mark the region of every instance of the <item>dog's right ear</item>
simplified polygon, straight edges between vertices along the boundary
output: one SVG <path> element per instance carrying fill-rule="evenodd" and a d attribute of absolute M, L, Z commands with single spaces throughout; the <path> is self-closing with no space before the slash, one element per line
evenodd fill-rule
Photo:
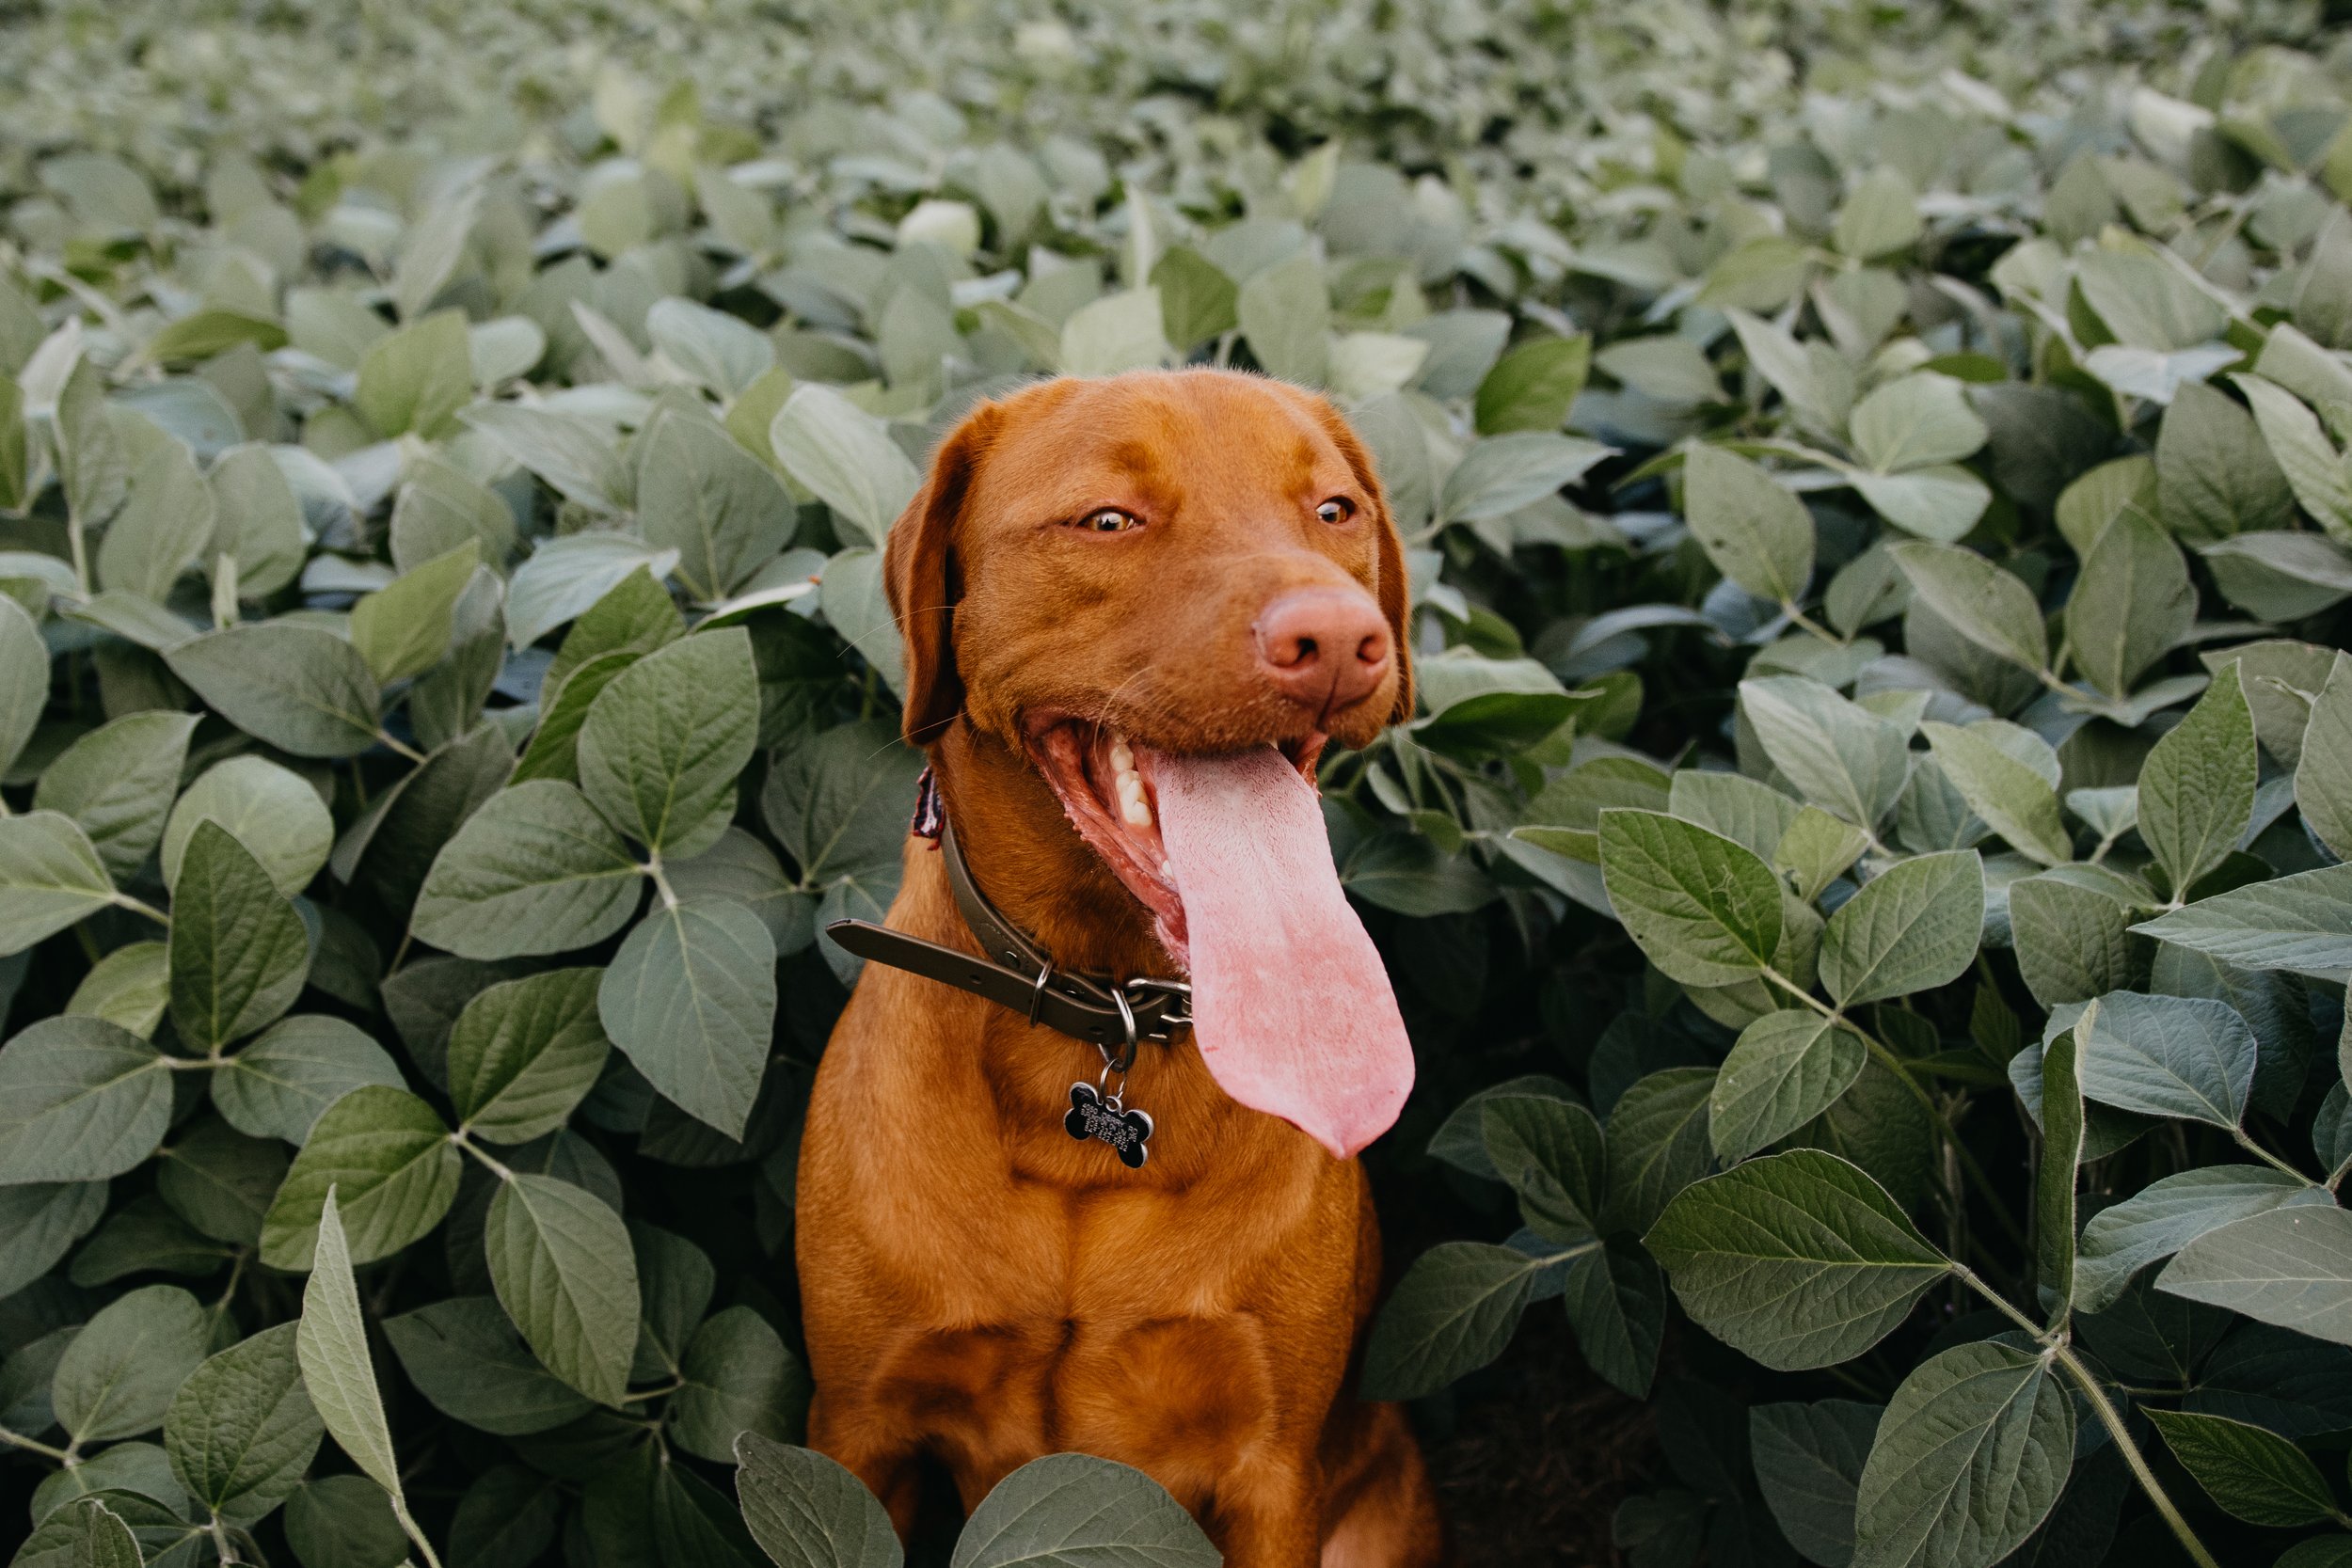
<path fill-rule="evenodd" d="M 969 490 L 1002 420 L 999 407 L 982 403 L 952 430 L 935 452 L 925 483 L 889 531 L 884 557 L 884 587 L 903 641 L 905 670 L 903 732 L 909 743 L 920 745 L 935 739 L 961 708 L 964 692 L 953 657 L 953 611 L 961 591 L 955 544 L 956 528 Z"/>

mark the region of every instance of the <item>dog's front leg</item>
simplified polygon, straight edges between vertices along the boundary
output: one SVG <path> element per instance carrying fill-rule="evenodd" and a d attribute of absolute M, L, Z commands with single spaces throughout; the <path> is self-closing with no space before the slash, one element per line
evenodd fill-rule
<path fill-rule="evenodd" d="M 1243 1460 L 1217 1486 L 1210 1513 L 1210 1533 L 1224 1555 L 1225 1568 L 1317 1568 L 1321 1558 L 1322 1514 L 1322 1467 L 1312 1453 L 1295 1457 Z"/>
<path fill-rule="evenodd" d="M 914 1526 L 921 1492 L 920 1451 L 900 1424 L 890 1419 L 891 1413 L 869 1402 L 833 1400 L 821 1388 L 813 1396 L 807 1416 L 807 1446 L 848 1468 L 884 1506 L 901 1541 L 907 1540 Z"/>

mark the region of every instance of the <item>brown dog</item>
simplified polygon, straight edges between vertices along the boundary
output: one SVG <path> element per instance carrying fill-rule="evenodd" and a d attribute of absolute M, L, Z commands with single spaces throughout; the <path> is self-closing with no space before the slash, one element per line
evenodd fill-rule
<path fill-rule="evenodd" d="M 1234 1568 L 1406 1568 L 1438 1560 L 1438 1526 L 1421 1459 L 1400 1408 L 1355 1401 L 1352 1356 L 1380 1275 L 1377 1225 L 1356 1151 L 1391 1122 L 1411 1081 L 1411 1059 L 1377 956 L 1341 895 L 1310 780 L 1327 738 L 1359 746 L 1410 708 L 1403 555 L 1367 452 L 1324 400 L 1253 375 L 1201 370 L 1049 382 L 977 408 L 952 432 L 887 545 L 887 583 L 906 646 L 906 733 L 929 750 L 946 820 L 984 897 L 1065 973 L 1192 976 L 1196 1029 L 1141 1048 L 1129 1077 L 1117 1083 L 1094 1046 L 946 983 L 869 962 L 833 1037 L 816 1082 L 800 1164 L 797 1249 L 815 1389 L 809 1441 L 853 1470 L 909 1528 L 926 1460 L 945 1466 L 968 1509 L 1022 1463 L 1054 1450 L 1084 1450 L 1144 1469 L 1200 1517 Z M 955 901 L 939 845 L 915 836 L 888 927 L 972 954 L 981 952 Z M 1083 1137 L 1073 1085 L 1101 1083 L 1153 1118 L 1148 1158 Z"/>

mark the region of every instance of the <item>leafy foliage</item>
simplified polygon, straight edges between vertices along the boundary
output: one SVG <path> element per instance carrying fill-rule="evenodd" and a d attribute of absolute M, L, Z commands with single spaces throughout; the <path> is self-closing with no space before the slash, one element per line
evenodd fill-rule
<path fill-rule="evenodd" d="M 1323 776 L 1335 857 L 1398 978 L 1424 1086 L 1374 1166 L 1385 1201 L 1454 1235 L 1410 1263 L 1371 1337 L 1365 1391 L 1413 1399 L 1479 1375 L 1531 1311 L 1627 1393 L 1658 1396 L 1681 1486 L 1627 1501 L 1619 1534 L 1642 1563 L 2089 1561 L 2168 1529 L 2200 1560 L 2341 1560 L 2342 1497 L 2313 1455 L 2352 1424 L 2352 1227 L 2335 1196 L 2352 1157 L 2341 990 L 2352 962 L 2352 92 L 2309 7 L 2043 6 L 1926 12 L 1789 4 L 1221 6 L 1047 21 L 1014 8 L 609 8 L 598 51 L 531 7 L 310 7 L 302 16 L 206 3 L 28 9 L 0 64 L 0 1439 L 32 1530 L 16 1561 L 673 1565 L 898 1562 L 901 1548 L 855 1479 L 807 1451 L 788 1251 L 799 1106 L 857 964 L 817 930 L 888 906 L 916 759 L 892 739 L 901 663 L 878 554 L 938 434 L 977 398 L 1036 374 L 1216 361 L 1325 387 L 1372 445 L 1409 548 L 1422 711 Z M 1209 1561 L 1206 1541 L 1144 1477 L 1059 1455 L 1015 1472 L 978 1511 L 954 1561 Z"/>

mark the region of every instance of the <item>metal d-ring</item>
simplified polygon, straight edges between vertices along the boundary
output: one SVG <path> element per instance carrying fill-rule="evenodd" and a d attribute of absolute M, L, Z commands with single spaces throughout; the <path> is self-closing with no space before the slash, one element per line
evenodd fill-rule
<path fill-rule="evenodd" d="M 1122 1091 L 1125 1075 L 1132 1067 L 1137 1050 L 1138 1031 L 1136 1020 L 1123 987 L 1113 987 L 1110 993 L 1123 1031 L 1123 1043 L 1115 1056 L 1107 1049 L 1104 1053 L 1106 1073 L 1114 1065 L 1122 1077 Z"/>
<path fill-rule="evenodd" d="M 1042 1001 L 1054 974 L 1053 965 L 1048 961 L 1041 968 L 1035 981 L 1027 1010 L 1027 1022 L 1034 1027 L 1039 1022 Z"/>

